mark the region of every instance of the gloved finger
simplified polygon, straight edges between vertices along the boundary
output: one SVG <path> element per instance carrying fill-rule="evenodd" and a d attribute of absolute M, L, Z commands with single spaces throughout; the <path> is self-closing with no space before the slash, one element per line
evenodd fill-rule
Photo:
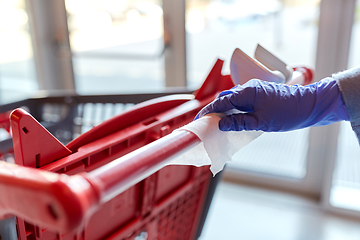
<path fill-rule="evenodd" d="M 233 107 L 232 105 L 228 106 L 227 105 L 229 102 L 226 98 L 224 103 L 223 104 L 224 98 L 217 98 L 202 109 L 200 111 L 196 116 L 194 120 L 196 120 L 210 113 L 219 112 L 225 112 L 229 110 L 233 109 Z"/>
<path fill-rule="evenodd" d="M 251 113 L 241 113 L 237 114 L 229 115 L 223 118 L 219 121 L 219 129 L 222 131 L 234 131 L 253 130 L 262 130 L 259 124 L 259 120 L 257 116 L 255 114 Z"/>
<path fill-rule="evenodd" d="M 212 103 L 209 103 L 209 104 L 205 106 L 205 107 L 200 110 L 194 119 L 195 120 L 196 120 L 202 117 L 207 114 L 214 112 L 214 111 Z"/>
<path fill-rule="evenodd" d="M 207 114 L 215 112 L 214 108 L 212 104 L 214 103 L 214 101 L 210 103 L 200 110 L 199 112 L 194 119 L 195 120 L 196 120 L 206 115 Z M 231 94 L 234 92 L 230 90 L 224 90 L 226 91 L 222 91 L 216 98 L 217 99 L 221 97 L 226 95 Z"/>
<path fill-rule="evenodd" d="M 245 96 L 241 96 L 236 92 L 240 89 L 238 88 L 243 88 L 243 87 L 239 85 L 233 88 L 233 89 L 237 88 L 237 91 L 233 90 L 228 90 L 224 91 L 221 93 L 219 95 L 214 101 L 210 103 L 206 106 L 199 112 L 195 118 L 195 120 L 207 114 L 216 112 L 219 113 L 225 113 L 229 111 L 234 109 L 247 112 L 252 112 L 253 110 L 251 104 L 250 104 L 246 101 L 245 100 Z"/>
<path fill-rule="evenodd" d="M 224 113 L 231 110 L 236 109 L 241 111 L 245 111 L 250 112 L 253 110 L 249 106 L 245 104 L 245 98 L 240 96 L 235 92 L 231 93 L 233 94 L 228 94 L 219 98 L 215 99 L 211 104 L 214 112 L 220 112 Z"/>
<path fill-rule="evenodd" d="M 219 113 L 225 113 L 231 110 L 236 109 L 242 111 L 248 112 L 252 112 L 254 110 L 247 106 L 242 106 L 237 104 L 237 102 L 236 105 L 232 102 L 236 102 L 236 96 L 233 94 L 229 94 L 224 96 L 223 97 L 217 98 L 202 109 L 197 115 L 194 120 L 195 120 L 204 116 L 207 114 L 216 112 Z"/>

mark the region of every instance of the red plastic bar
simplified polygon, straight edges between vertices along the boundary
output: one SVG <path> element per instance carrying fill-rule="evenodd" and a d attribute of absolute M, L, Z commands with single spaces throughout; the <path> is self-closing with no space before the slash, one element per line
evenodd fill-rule
<path fill-rule="evenodd" d="M 201 141 L 195 134 L 187 131 L 178 131 L 170 134 L 141 148 L 136 150 L 131 153 L 126 155 L 87 174 L 87 179 L 95 183 L 100 183 L 101 187 L 101 201 L 105 202 L 111 199 L 135 184 L 139 182 L 162 168 L 173 159 L 200 143 Z"/>

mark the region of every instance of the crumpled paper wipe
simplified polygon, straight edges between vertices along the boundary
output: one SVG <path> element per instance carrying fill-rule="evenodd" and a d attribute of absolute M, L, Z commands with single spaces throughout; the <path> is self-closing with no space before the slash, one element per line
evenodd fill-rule
<path fill-rule="evenodd" d="M 234 131 L 224 132 L 219 129 L 218 124 L 221 118 L 225 116 L 225 114 L 217 113 L 211 113 L 174 131 L 190 131 L 199 137 L 202 142 L 190 150 L 170 162 L 169 165 L 192 165 L 196 166 L 211 165 L 210 168 L 214 176 L 224 168 L 225 163 L 230 162 L 235 154 L 243 147 L 255 139 L 263 133 L 262 131 L 242 131 L 236 132 Z"/>

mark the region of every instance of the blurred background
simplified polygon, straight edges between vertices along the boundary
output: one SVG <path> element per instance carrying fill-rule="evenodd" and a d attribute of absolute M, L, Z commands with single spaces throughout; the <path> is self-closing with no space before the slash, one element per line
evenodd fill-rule
<path fill-rule="evenodd" d="M 54 0 L 45 2 L 38 0 L 0 0 L 0 104 L 5 104 L 36 95 L 41 90 L 72 90 L 79 94 L 110 94 L 163 92 L 172 89 L 194 90 L 200 87 L 216 60 L 220 58 L 225 61 L 223 74 L 229 74 L 229 61 L 235 48 L 239 48 L 252 57 L 258 43 L 287 63 L 296 66 L 309 66 L 315 69 L 315 81 L 335 72 L 356 66 L 360 64 L 360 1 L 352 0 L 252 0 Z M 204 230 L 203 239 L 360 239 L 360 148 L 348 122 L 329 126 L 283 133 L 267 133 L 243 149 L 238 155 L 238 161 L 228 164 L 215 196 Z"/>

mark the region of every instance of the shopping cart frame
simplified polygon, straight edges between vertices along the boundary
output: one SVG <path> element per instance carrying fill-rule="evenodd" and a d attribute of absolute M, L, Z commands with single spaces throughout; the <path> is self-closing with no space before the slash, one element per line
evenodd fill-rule
<path fill-rule="evenodd" d="M 228 88 L 232 86 L 231 80 L 229 76 L 225 76 L 226 81 L 222 81 L 223 79 L 221 72 L 223 61 L 218 60 L 213 68 L 204 84 L 205 88 L 204 87 L 195 92 L 196 99 L 201 99 L 201 104 L 197 103 L 191 114 L 186 114 L 188 119 L 182 118 L 175 127 L 180 126 L 193 119 L 194 115 L 220 91 Z M 41 117 L 41 113 L 38 108 L 39 102 L 49 103 L 50 101 L 58 104 L 59 100 L 73 106 L 77 103 L 82 102 L 100 102 L 97 100 L 101 100 L 104 102 L 114 101 L 117 96 L 107 96 L 108 100 L 104 100 L 104 96 L 83 96 L 70 95 L 66 96 L 57 96 L 38 98 L 34 98 L 29 101 L 29 100 L 22 101 L 4 106 L 0 110 L 5 112 L 19 106 L 26 106 L 30 112 L 33 111 L 35 116 Z M 211 202 L 212 196 L 215 190 L 216 184 L 220 178 L 220 174 L 216 177 L 211 179 L 211 182 L 208 188 L 206 199 L 202 213 L 199 219 L 199 226 L 196 231 L 195 238 L 197 238 L 201 233 L 202 226 L 205 220 L 207 212 Z M 157 97 L 161 95 L 168 95 L 168 93 L 160 93 L 162 94 L 138 95 L 143 99 L 138 99 L 134 100 L 134 95 L 120 96 L 123 98 L 132 99 L 132 102 L 140 102 L 146 98 Z M 162 133 L 154 139 L 167 135 L 172 129 L 166 129 L 161 129 Z M 68 115 L 60 124 L 67 125 L 72 119 L 72 117 Z M 195 135 L 191 134 L 193 142 L 197 143 L 200 141 Z M 59 127 L 59 124 L 48 125 L 49 129 L 53 128 L 55 129 Z M 74 114 L 76 109 L 74 106 L 69 110 L 70 115 Z M 18 116 L 22 115 L 26 116 L 26 113 L 17 110 Z M 161 168 L 165 165 L 163 163 L 157 167 Z M 144 178 L 139 178 L 136 182 L 140 181 Z M 13 112 L 12 117 L 17 116 Z M 83 142 L 79 145 L 88 144 Z M 14 125 L 13 128 L 13 135 L 15 130 Z M 24 130 L 22 127 L 19 131 Z M 32 166 L 35 167 L 42 167 L 40 166 Z M 16 152 L 16 146 L 14 146 Z M 221 81 L 219 85 L 219 80 Z M 125 191 L 126 187 L 123 190 Z"/>

